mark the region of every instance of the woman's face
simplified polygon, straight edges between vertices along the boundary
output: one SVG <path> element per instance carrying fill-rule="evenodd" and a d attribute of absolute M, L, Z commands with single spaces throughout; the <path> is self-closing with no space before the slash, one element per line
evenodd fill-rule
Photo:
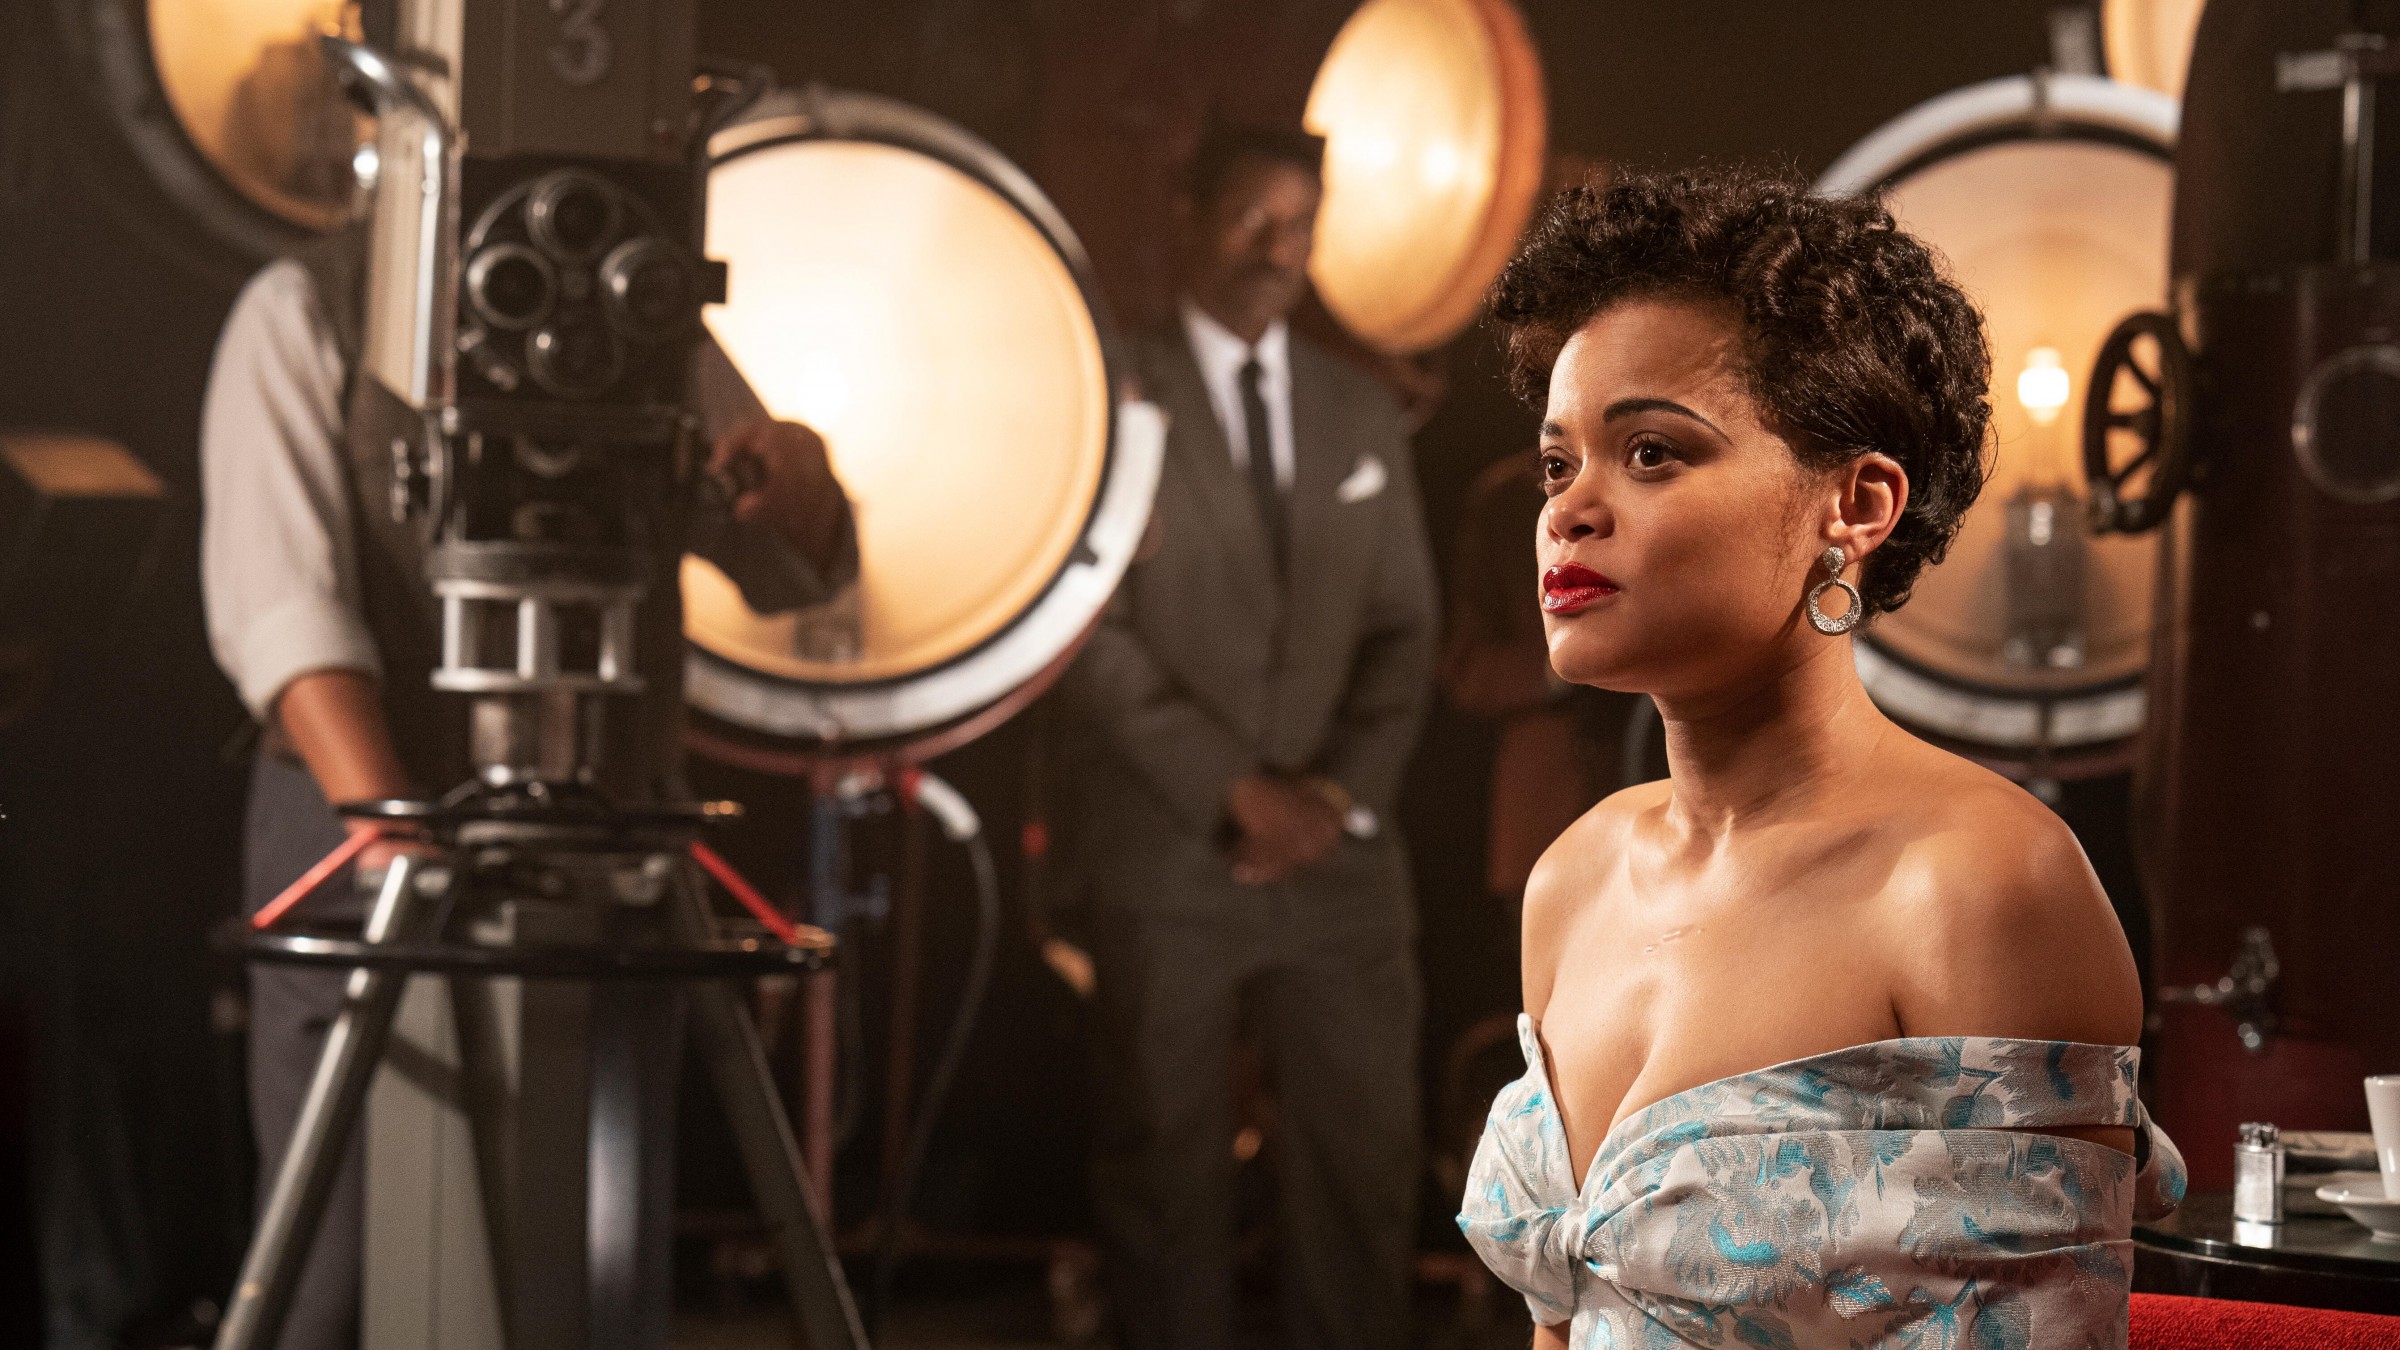
<path fill-rule="evenodd" d="M 1798 605 L 1813 580 L 1839 490 L 1829 476 L 1804 469 L 1785 440 L 1767 428 L 1740 375 L 1741 326 L 1731 306 L 1659 298 L 1618 302 L 1588 321 L 1564 346 L 1553 368 L 1539 454 L 1546 503 L 1536 531 L 1545 629 L 1553 668 L 1567 681 L 1626 691 L 1672 694 L 1735 682 L 1801 638 L 1826 639 L 1798 630 Z"/>

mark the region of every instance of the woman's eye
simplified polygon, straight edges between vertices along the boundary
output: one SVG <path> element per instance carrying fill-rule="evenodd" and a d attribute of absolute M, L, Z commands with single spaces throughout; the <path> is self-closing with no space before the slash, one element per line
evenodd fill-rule
<path fill-rule="evenodd" d="M 1539 452 L 1537 463 L 1540 478 L 1547 486 L 1563 483 L 1572 477 L 1572 467 L 1563 456 L 1549 451 Z"/>
<path fill-rule="evenodd" d="M 1663 466 L 1673 458 L 1672 450 L 1663 443 L 1655 440 L 1644 439 L 1633 442 L 1628 448 L 1628 462 L 1637 469 L 1655 469 Z"/>

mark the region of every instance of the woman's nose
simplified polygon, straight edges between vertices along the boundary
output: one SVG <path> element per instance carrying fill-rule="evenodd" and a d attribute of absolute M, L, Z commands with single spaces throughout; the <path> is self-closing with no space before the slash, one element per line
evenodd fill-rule
<path fill-rule="evenodd" d="M 1613 530 L 1613 515 L 1598 484 L 1592 481 L 1597 475 L 1580 473 L 1565 488 L 1546 502 L 1542 517 L 1542 529 L 1550 538 L 1562 542 L 1571 542 L 1604 535 Z"/>

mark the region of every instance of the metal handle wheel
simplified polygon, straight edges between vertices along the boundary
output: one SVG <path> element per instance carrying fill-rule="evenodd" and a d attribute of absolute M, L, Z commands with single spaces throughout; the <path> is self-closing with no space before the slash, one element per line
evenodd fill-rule
<path fill-rule="evenodd" d="M 2162 523 L 2191 476 L 2187 405 L 2193 385 L 2192 358 L 2172 315 L 2147 310 L 2127 316 L 2109 335 L 2096 357 L 2084 409 L 2083 448 L 2093 532 L 2141 533 Z M 2122 438 L 2133 441 L 2134 454 L 2118 463 L 2111 453 Z"/>

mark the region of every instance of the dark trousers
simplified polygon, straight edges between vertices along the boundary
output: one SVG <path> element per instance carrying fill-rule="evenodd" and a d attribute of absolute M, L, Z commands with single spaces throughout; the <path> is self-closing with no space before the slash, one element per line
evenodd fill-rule
<path fill-rule="evenodd" d="M 347 972 L 254 962 L 249 969 L 249 1096 L 259 1161 L 259 1203 L 263 1205 L 288 1145 L 332 1021 L 340 1011 Z M 364 1216 L 361 1148 L 354 1135 L 317 1233 L 280 1340 L 280 1350 L 353 1350 L 357 1346 Z M 256 912 L 344 839 L 344 829 L 305 770 L 263 753 L 255 764 L 246 825 L 245 912 Z M 349 872 L 333 878 L 303 911 L 321 914 L 360 907 Z"/>
<path fill-rule="evenodd" d="M 1265 1053 L 1278 1122 L 1270 1147 L 1278 1200 L 1281 1306 L 1288 1343 L 1311 1350 L 1397 1350 L 1408 1340 L 1408 1270 L 1414 1243 L 1420 1142 L 1415 1069 L 1420 999 L 1405 893 L 1381 895 L 1363 923 L 1326 923 L 1328 898 L 1291 884 L 1237 890 L 1226 883 L 1220 906 L 1163 914 L 1103 903 L 1094 924 L 1102 1119 L 1095 1166 L 1097 1216 L 1109 1260 L 1111 1292 L 1127 1350 L 1221 1350 L 1236 1344 L 1235 1213 L 1231 1065 L 1238 1029 L 1253 1028 Z"/>

